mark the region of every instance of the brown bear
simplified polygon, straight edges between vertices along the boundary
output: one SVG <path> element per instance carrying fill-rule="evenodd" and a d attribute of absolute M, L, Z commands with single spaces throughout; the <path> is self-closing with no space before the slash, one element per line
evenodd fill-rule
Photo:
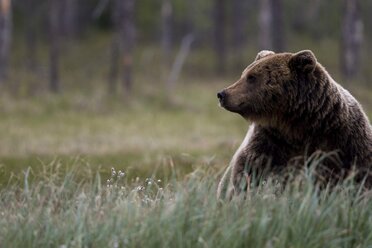
<path fill-rule="evenodd" d="M 336 151 L 338 155 L 338 167 L 333 165 L 337 162 L 329 163 L 329 176 L 334 177 L 336 171 L 341 172 L 349 171 L 354 168 L 361 172 L 360 178 L 365 176 L 372 168 L 372 129 L 368 119 L 361 106 L 351 94 L 337 83 L 331 77 L 322 65 L 318 63 L 316 58 L 310 50 L 306 50 L 296 53 L 275 53 L 271 51 L 263 51 L 259 52 L 254 62 L 244 70 L 239 80 L 217 94 L 220 105 L 227 110 L 241 115 L 244 119 L 249 120 L 251 124 L 244 140 L 234 155 L 218 186 L 217 198 L 228 197 L 239 192 L 242 180 L 249 180 L 249 173 L 246 166 L 254 166 L 259 169 L 269 164 L 270 169 L 286 168 L 291 158 L 319 151 L 329 152 Z M 368 177 L 366 183 L 372 183 L 372 177 Z"/>

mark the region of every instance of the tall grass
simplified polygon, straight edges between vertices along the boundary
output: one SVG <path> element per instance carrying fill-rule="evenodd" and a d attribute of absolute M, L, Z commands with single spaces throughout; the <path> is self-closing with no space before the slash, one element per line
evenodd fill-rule
<path fill-rule="evenodd" d="M 101 178 L 99 174 L 87 169 L 86 173 L 90 175 L 84 179 L 76 176 L 78 171 L 70 170 L 63 174 L 58 166 L 49 166 L 41 173 L 33 176 L 38 180 L 28 180 L 33 171 L 28 170 L 24 172 L 22 182 L 11 183 L 0 191 L 0 247 L 312 247 L 372 247 L 372 200 L 370 193 L 360 190 L 351 183 L 346 182 L 335 187 L 319 190 L 308 173 L 302 174 L 293 180 L 287 187 L 279 190 L 274 180 L 267 180 L 265 184 L 252 189 L 243 197 L 226 202 L 216 200 L 216 173 L 200 168 L 182 180 L 172 177 L 166 183 L 155 178 L 128 180 L 123 172 L 113 171 L 111 178 Z"/>

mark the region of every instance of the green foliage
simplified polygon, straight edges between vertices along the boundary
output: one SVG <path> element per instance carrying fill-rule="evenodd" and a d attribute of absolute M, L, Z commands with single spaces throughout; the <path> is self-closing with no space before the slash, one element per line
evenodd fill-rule
<path fill-rule="evenodd" d="M 84 172 L 90 176 L 86 180 L 79 179 L 74 170 L 62 173 L 57 163 L 45 168 L 44 172 L 35 175 L 37 179 L 32 183 L 28 180 L 33 171 L 28 170 L 24 171 L 22 183 L 10 185 L 0 191 L 0 244 L 5 247 L 194 247 L 361 247 L 370 247 L 372 243 L 372 209 L 371 192 L 365 192 L 348 182 L 329 189 L 320 190 L 313 184 L 310 174 L 305 173 L 296 178 L 284 189 L 278 189 L 276 181 L 268 179 L 265 184 L 252 189 L 242 198 L 236 198 L 229 202 L 216 201 L 215 193 L 216 181 L 215 172 L 205 168 L 198 169 L 181 181 L 175 175 L 166 183 L 154 177 L 144 179 L 128 180 L 123 172 L 113 170 L 110 178 L 102 178 L 93 170 L 87 168 Z"/>

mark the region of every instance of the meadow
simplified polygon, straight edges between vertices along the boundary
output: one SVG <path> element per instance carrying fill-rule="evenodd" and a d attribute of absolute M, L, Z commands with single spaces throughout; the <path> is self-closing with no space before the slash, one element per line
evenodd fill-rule
<path fill-rule="evenodd" d="M 372 247 L 372 209 L 371 192 L 365 192 L 348 181 L 335 187 L 320 190 L 315 185 L 309 170 L 294 178 L 285 189 L 278 187 L 277 181 L 268 179 L 265 183 L 253 188 L 246 194 L 229 202 L 217 201 L 215 195 L 216 171 L 203 168 L 196 169 L 185 177 L 178 177 L 175 172 L 166 181 L 153 177 L 142 179 L 127 180 L 125 172 L 112 169 L 110 178 L 105 181 L 96 170 L 84 169 L 89 179 L 78 178 L 75 170 L 61 171 L 61 164 L 53 163 L 44 168 L 43 172 L 37 174 L 32 184 L 29 180 L 32 172 L 28 169 L 24 172 L 23 181 L 0 190 L 0 247 L 7 247 L 313 247 Z M 315 160 L 310 162 L 315 164 L 321 161 Z"/>
<path fill-rule="evenodd" d="M 112 166 L 124 169 L 135 176 L 145 176 L 157 169 L 167 168 L 176 164 L 181 171 L 190 172 L 193 165 L 214 166 L 222 166 L 227 164 L 232 152 L 238 145 L 245 132 L 248 125 L 236 115 L 235 117 L 218 107 L 214 94 L 223 84 L 216 84 L 205 86 L 196 84 L 182 87 L 176 91 L 183 92 L 170 104 L 161 97 L 153 96 L 143 96 L 139 99 L 132 98 L 124 101 L 118 97 L 113 97 L 96 95 L 84 96 L 73 93 L 61 96 L 44 96 L 39 98 L 23 99 L 12 99 L 7 96 L 2 97 L 1 111 L 0 132 L 1 183 L 5 183 L 12 174 L 15 176 L 30 165 L 35 170 L 43 164 L 47 164 L 53 161 L 59 161 L 65 164 L 75 164 L 79 167 L 90 166 L 103 171 L 109 171 Z"/>
<path fill-rule="evenodd" d="M 14 69 L 10 79 L 19 86 L 10 85 L 0 93 L 0 247 L 372 247 L 372 195 L 347 181 L 333 188 L 318 190 L 309 171 L 305 170 L 280 191 L 274 178 L 247 193 L 244 198 L 235 199 L 231 202 L 216 201 L 216 190 L 218 179 L 244 136 L 249 125 L 242 118 L 217 107 L 216 92 L 236 79 L 235 74 L 222 77 L 204 73 L 210 65 L 208 51 L 192 55 L 183 75 L 169 98 L 165 96 L 164 81 L 168 71 L 155 66 L 160 56 L 153 47 L 140 49 L 134 90 L 131 95 L 116 94 L 112 96 L 105 92 L 105 65 L 107 61 L 107 40 L 97 40 L 87 47 L 72 46 L 63 58 L 64 84 L 63 94 L 57 95 L 43 92 L 43 78 L 33 76 L 23 68 Z M 352 91 L 363 104 L 368 114 L 372 117 L 371 94 L 367 87 L 355 87 L 351 86 Z M 76 58 L 77 50 L 83 58 L 94 49 L 93 62 Z M 324 57 L 324 63 L 329 65 L 331 76 L 335 66 Z M 321 57 L 329 44 L 317 48 Z M 22 57 L 17 55 L 12 63 L 18 64 Z M 195 70 L 201 63 L 206 67 Z M 308 163 L 316 164 L 320 161 L 315 160 Z M 27 79 L 31 84 L 21 83 Z"/>

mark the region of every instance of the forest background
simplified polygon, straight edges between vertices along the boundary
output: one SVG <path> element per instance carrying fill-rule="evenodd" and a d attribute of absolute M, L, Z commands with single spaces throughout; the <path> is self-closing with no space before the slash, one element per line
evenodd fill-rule
<path fill-rule="evenodd" d="M 292 0 L 208 0 L 202 1 L 186 0 L 47 0 L 0 0 L 0 181 L 5 183 L 11 175 L 16 175 L 29 166 L 35 170 L 52 161 L 64 161 L 64 165 L 77 163 L 81 168 L 88 164 L 107 174 L 112 166 L 120 167 L 131 175 L 151 175 L 155 169 L 164 174 L 173 165 L 184 174 L 200 166 L 223 169 L 244 135 L 248 124 L 240 118 L 218 108 L 215 93 L 235 81 L 246 66 L 252 62 L 257 52 L 263 49 L 294 52 L 304 49 L 311 49 L 334 78 L 355 95 L 370 115 L 372 110 L 372 70 L 370 60 L 372 53 L 372 2 L 365 0 L 296 1 Z"/>

